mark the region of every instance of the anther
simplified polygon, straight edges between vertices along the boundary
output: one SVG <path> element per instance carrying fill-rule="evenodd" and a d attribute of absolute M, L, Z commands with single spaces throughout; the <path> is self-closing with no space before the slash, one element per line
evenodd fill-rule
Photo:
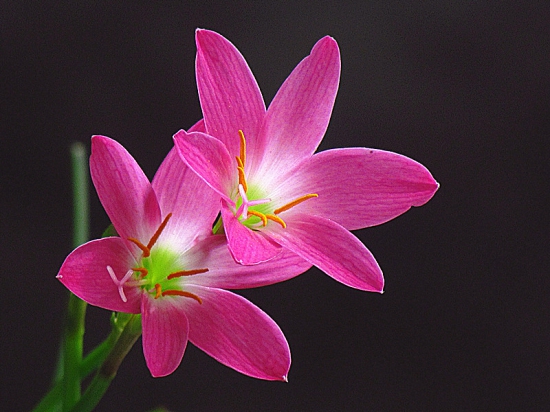
<path fill-rule="evenodd" d="M 270 214 L 266 214 L 266 218 L 275 222 L 281 225 L 284 230 L 287 226 L 283 219 L 275 215 Z"/>
<path fill-rule="evenodd" d="M 165 290 L 167 291 L 162 292 L 162 296 L 181 296 L 191 298 L 195 300 L 200 304 L 202 304 L 202 299 L 198 296 L 192 293 L 184 291 L 176 290 Z"/>
<path fill-rule="evenodd" d="M 163 231 L 172 215 L 172 213 L 168 213 L 168 214 L 163 221 L 157 230 L 151 238 L 147 246 L 148 249 L 150 250 L 156 242 L 160 236 L 162 232 Z"/>
<path fill-rule="evenodd" d="M 239 186 L 242 186 L 245 192 L 247 191 L 247 184 L 244 169 L 244 167 L 238 166 L 237 169 L 238 169 L 239 181 Z"/>
<path fill-rule="evenodd" d="M 189 276 L 202 273 L 208 272 L 209 271 L 208 267 L 203 269 L 199 269 L 183 271 L 180 271 L 169 274 L 167 277 L 168 280 L 179 277 L 185 276 Z"/>
<path fill-rule="evenodd" d="M 308 194 L 303 196 L 302 196 L 274 210 L 274 214 L 276 215 L 288 210 L 297 205 L 311 198 L 315 198 L 318 197 L 318 194 Z"/>
<path fill-rule="evenodd" d="M 128 238 L 129 241 L 135 244 L 138 248 L 142 250 L 143 254 L 144 259 L 145 258 L 150 256 L 150 250 L 147 246 L 143 245 L 140 241 L 134 238 Z"/>
<path fill-rule="evenodd" d="M 244 134 L 242 130 L 239 130 L 238 133 L 239 133 L 240 141 L 240 159 L 243 167 L 244 167 L 246 158 L 246 142 Z"/>
<path fill-rule="evenodd" d="M 156 283 L 154 287 L 156 291 L 155 298 L 156 299 L 160 297 L 162 293 L 162 289 L 160 284 Z"/>
<path fill-rule="evenodd" d="M 252 210 L 248 210 L 247 216 L 255 216 L 261 219 L 264 227 L 267 225 L 267 218 L 265 214 Z"/>
<path fill-rule="evenodd" d="M 151 238 L 147 246 L 143 245 L 140 241 L 134 238 L 128 238 L 129 241 L 135 244 L 138 248 L 142 250 L 144 259 L 150 256 L 151 249 L 157 241 L 172 215 L 170 212 L 165 218 L 159 227 Z"/>
<path fill-rule="evenodd" d="M 132 270 L 140 273 L 140 278 L 142 279 L 147 276 L 148 272 L 148 270 L 146 268 L 142 267 L 138 267 L 136 268 L 132 268 Z"/>

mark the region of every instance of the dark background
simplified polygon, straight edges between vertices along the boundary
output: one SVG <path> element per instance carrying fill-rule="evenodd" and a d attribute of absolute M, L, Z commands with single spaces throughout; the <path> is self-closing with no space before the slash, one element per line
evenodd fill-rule
<path fill-rule="evenodd" d="M 132 349 L 97 411 L 144 411 L 162 404 L 175 411 L 494 410 L 539 410 L 550 402 L 550 309 L 548 191 L 548 134 L 550 79 L 550 8 L 547 2 L 485 1 L 384 1 L 272 3 L 235 1 L 86 3 L 69 5 L 53 2 L 1 1 L 0 14 L 1 178 L 0 215 L 1 296 L 0 409 L 28 411 L 46 391 L 54 365 L 67 294 L 54 276 L 71 248 L 71 223 L 69 143 L 76 140 L 89 144 L 91 134 L 106 134 L 124 144 L 151 178 L 172 144 L 171 135 L 201 119 L 194 76 L 195 27 L 214 29 L 232 41 L 247 58 L 268 103 L 289 73 L 320 37 L 330 33 L 339 43 L 342 56 L 342 78 L 332 120 L 320 150 L 343 146 L 366 146 L 400 152 L 425 164 L 442 186 L 431 202 L 386 224 L 356 232 L 377 258 L 387 278 L 384 295 L 356 291 L 337 283 L 316 269 L 283 284 L 241 292 L 277 320 L 291 346 L 293 361 L 288 383 L 264 382 L 238 374 L 190 345 L 178 370 L 167 378 L 153 379 L 146 368 L 140 342 Z M 108 333 L 108 311 L 89 307 L 85 347 L 92 348 Z M 92 191 L 92 237 L 98 237 L 109 221 Z"/>

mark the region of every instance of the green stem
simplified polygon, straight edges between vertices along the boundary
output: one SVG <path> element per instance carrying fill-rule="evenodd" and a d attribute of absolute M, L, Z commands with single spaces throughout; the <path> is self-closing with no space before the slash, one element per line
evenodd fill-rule
<path fill-rule="evenodd" d="M 128 315 L 122 314 L 117 315 L 113 314 L 111 321 L 112 328 L 108 337 L 99 345 L 88 354 L 82 361 L 80 368 L 80 379 L 86 378 L 102 364 L 109 353 L 113 348 L 124 328 Z M 34 407 L 33 412 L 50 412 L 59 410 L 61 403 L 61 397 L 63 389 L 63 381 L 59 379 L 41 401 Z"/>
<path fill-rule="evenodd" d="M 86 303 L 74 295 L 70 293 L 64 332 L 62 361 L 63 369 L 63 390 L 62 397 L 63 411 L 68 411 L 80 399 L 81 393 L 80 365 L 82 361 L 84 328 L 86 308 Z M 81 142 L 76 142 L 71 145 L 72 178 L 73 188 L 73 246 L 76 247 L 86 242 L 89 237 L 89 229 L 88 160 L 85 146 Z"/>
<path fill-rule="evenodd" d="M 78 402 L 71 410 L 71 412 L 88 412 L 92 411 L 102 398 L 115 376 L 122 361 L 137 340 L 141 334 L 141 317 L 137 315 L 132 315 L 124 328 L 119 338 L 99 369 L 97 373 Z"/>

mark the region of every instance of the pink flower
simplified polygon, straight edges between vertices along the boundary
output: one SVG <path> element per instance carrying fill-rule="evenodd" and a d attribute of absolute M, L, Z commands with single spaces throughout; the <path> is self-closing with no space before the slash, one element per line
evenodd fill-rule
<path fill-rule="evenodd" d="M 290 252 L 260 267 L 246 267 L 236 264 L 227 250 L 225 236 L 212 235 L 212 224 L 219 210 L 219 197 L 185 166 L 174 149 L 169 153 L 151 183 L 129 153 L 115 141 L 103 136 L 93 136 L 90 162 L 92 178 L 100 199 L 119 236 L 90 241 L 74 250 L 65 260 L 57 277 L 70 290 L 88 303 L 111 310 L 142 315 L 143 345 L 144 355 L 151 374 L 156 377 L 171 374 L 180 363 L 188 340 L 222 363 L 252 377 L 270 380 L 285 380 L 290 366 L 290 355 L 288 345 L 280 329 L 272 319 L 257 307 L 243 298 L 220 288 L 243 288 L 264 285 L 290 278 L 308 269 L 310 265 Z"/>
<path fill-rule="evenodd" d="M 340 58 L 337 42 L 330 37 L 322 38 L 282 85 L 267 111 L 259 88 L 244 58 L 228 40 L 213 31 L 197 30 L 196 35 L 197 47 L 196 74 L 206 133 L 180 131 L 173 137 L 181 158 L 221 196 L 223 223 L 230 251 L 237 262 L 247 265 L 268 261 L 285 249 L 291 250 L 338 281 L 355 288 L 372 291 L 383 291 L 383 276 L 377 262 L 364 245 L 349 231 L 387 222 L 411 208 L 427 203 L 439 186 L 424 166 L 399 154 L 367 148 L 346 148 L 329 150 L 314 154 L 328 126 L 339 82 Z"/>

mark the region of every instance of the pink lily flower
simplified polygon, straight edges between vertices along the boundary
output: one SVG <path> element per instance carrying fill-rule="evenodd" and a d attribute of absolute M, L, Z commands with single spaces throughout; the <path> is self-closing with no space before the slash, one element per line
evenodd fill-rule
<path fill-rule="evenodd" d="M 219 197 L 185 166 L 174 149 L 169 153 L 151 183 L 133 158 L 120 144 L 104 136 L 93 136 L 90 163 L 91 175 L 99 197 L 119 236 L 93 240 L 75 249 L 65 260 L 57 277 L 73 293 L 90 304 L 114 311 L 141 314 L 143 351 L 148 368 L 154 377 L 164 376 L 173 372 L 181 362 L 188 340 L 220 362 L 246 375 L 267 380 L 285 380 L 290 366 L 290 353 L 286 339 L 277 324 L 260 309 L 242 297 L 222 289 L 231 288 L 237 289 L 264 285 L 291 278 L 312 266 L 290 252 L 260 267 L 245 267 L 236 263 L 228 252 L 224 235 L 212 235 L 212 224 L 219 210 Z"/>
<path fill-rule="evenodd" d="M 183 161 L 222 197 L 221 215 L 229 249 L 237 262 L 247 265 L 268 261 L 285 249 L 292 251 L 345 285 L 368 291 L 383 291 L 383 274 L 372 254 L 350 231 L 387 222 L 415 206 L 423 206 L 434 194 L 439 185 L 424 166 L 404 156 L 386 151 L 363 148 L 344 148 L 324 151 L 314 154 L 328 126 L 338 87 L 340 72 L 340 55 L 336 40 L 327 36 L 317 42 L 308 57 L 301 61 L 281 87 L 267 110 L 255 79 L 242 55 L 226 38 L 212 31 L 196 30 L 197 49 L 196 72 L 199 95 L 204 117 L 205 133 L 179 131 L 174 137 L 175 145 Z"/>

